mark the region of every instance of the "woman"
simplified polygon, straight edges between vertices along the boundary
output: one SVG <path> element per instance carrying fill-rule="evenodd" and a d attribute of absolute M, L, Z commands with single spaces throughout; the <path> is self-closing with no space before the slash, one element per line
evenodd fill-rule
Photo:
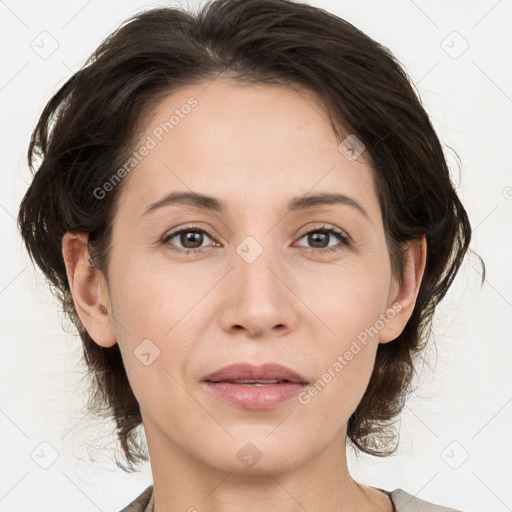
<path fill-rule="evenodd" d="M 410 388 L 415 358 L 425 346 L 433 313 L 455 277 L 470 243 L 471 230 L 466 212 L 454 190 L 439 140 L 404 71 L 389 51 L 346 22 L 318 8 L 285 0 L 216 0 L 195 15 L 164 7 L 135 16 L 107 39 L 88 62 L 51 99 L 41 116 L 30 143 L 29 161 L 43 157 L 19 212 L 19 225 L 30 255 L 45 273 L 79 332 L 95 387 L 91 395 L 91 410 L 103 400 L 115 420 L 127 471 L 146 456 L 136 437 L 136 428 L 143 424 L 154 483 L 123 511 L 236 510 L 438 511 L 452 510 L 422 501 L 399 489 L 390 492 L 355 482 L 347 468 L 346 443 L 368 454 L 386 456 L 396 450 L 395 422 Z"/>

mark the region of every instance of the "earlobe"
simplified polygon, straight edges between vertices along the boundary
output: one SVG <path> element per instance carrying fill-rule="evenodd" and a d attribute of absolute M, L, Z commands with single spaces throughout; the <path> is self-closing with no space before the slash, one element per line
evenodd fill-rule
<path fill-rule="evenodd" d="M 100 346 L 109 347 L 116 343 L 116 339 L 109 313 L 108 292 L 106 281 L 100 270 L 91 265 L 87 243 L 88 239 L 87 234 L 66 232 L 62 240 L 62 252 L 65 264 L 68 281 L 76 310 L 85 328 L 93 340 Z"/>
<path fill-rule="evenodd" d="M 390 287 L 391 293 L 388 308 L 385 315 L 389 319 L 384 328 L 379 332 L 379 343 L 386 343 L 395 339 L 401 334 L 413 312 L 423 277 L 426 263 L 427 250 L 425 235 L 421 239 L 409 241 L 406 246 L 406 259 L 403 279 L 399 283 L 394 280 L 394 285 Z"/>

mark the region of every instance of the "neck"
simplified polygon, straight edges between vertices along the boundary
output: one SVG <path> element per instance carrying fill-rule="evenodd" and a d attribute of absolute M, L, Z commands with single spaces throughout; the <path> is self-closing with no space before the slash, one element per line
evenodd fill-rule
<path fill-rule="evenodd" d="M 339 433 L 325 449 L 294 467 L 287 467 L 286 462 L 277 469 L 269 464 L 265 464 L 263 458 L 251 468 L 241 472 L 208 464 L 182 449 L 146 420 L 144 424 L 150 455 L 154 486 L 153 498 L 149 509 L 155 512 L 168 512 L 178 510 L 209 512 L 237 512 L 242 509 L 246 512 L 258 512 L 272 510 L 283 512 L 295 512 L 299 510 L 330 512 L 377 511 L 389 512 L 393 510 L 389 497 L 382 492 L 359 484 L 351 478 L 346 462 L 345 430 Z"/>

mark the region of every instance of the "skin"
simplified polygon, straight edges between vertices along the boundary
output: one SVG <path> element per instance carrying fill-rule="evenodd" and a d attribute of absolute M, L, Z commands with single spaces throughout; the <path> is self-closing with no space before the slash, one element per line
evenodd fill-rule
<path fill-rule="evenodd" d="M 425 240 L 409 244 L 407 251 L 408 264 L 404 279 L 399 283 L 392 275 L 380 208 L 365 152 L 353 162 L 341 152 L 323 106 L 309 93 L 278 85 L 248 86 L 220 78 L 210 83 L 188 86 L 167 97 L 146 120 L 141 141 L 193 95 L 199 103 L 131 172 L 123 188 L 114 222 L 108 279 L 87 263 L 86 235 L 67 232 L 62 246 L 73 297 L 79 316 L 94 341 L 105 348 L 118 342 L 131 385 L 141 409 L 154 478 L 155 510 L 243 511 L 393 511 L 389 497 L 379 490 L 355 482 L 348 471 L 345 445 L 347 421 L 359 403 L 369 382 L 379 343 L 389 343 L 400 334 L 412 312 L 425 266 Z M 213 396 L 200 381 L 209 373 L 234 362 L 279 362 L 315 382 L 351 345 L 357 336 L 399 303 L 401 309 L 310 402 L 304 405 L 293 399 L 271 410 L 255 411 L 238 408 Z M 225 213 L 214 212 L 187 205 L 168 205 L 143 215 L 148 206 L 173 191 L 191 191 L 212 196 L 228 204 Z M 301 211 L 286 212 L 290 199 L 322 192 L 340 192 L 358 202 L 368 215 L 347 204 L 320 205 Z M 165 235 L 191 225 L 211 231 L 197 242 L 187 242 L 189 247 L 201 247 L 200 252 L 188 254 L 175 251 L 187 244 L 178 236 L 163 242 Z M 333 234 L 323 244 L 340 250 L 327 252 L 304 234 L 324 226 L 341 230 L 351 238 L 350 246 Z M 146 367 L 133 353 L 145 338 L 159 348 L 161 354 Z M 264 251 L 250 264 L 235 249 L 250 235 Z M 262 457 L 251 468 L 244 465 L 236 453 L 250 441 Z"/>

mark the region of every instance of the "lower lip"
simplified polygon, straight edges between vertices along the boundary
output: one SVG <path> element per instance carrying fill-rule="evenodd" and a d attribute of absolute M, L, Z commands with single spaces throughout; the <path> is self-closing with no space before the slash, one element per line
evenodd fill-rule
<path fill-rule="evenodd" d="M 205 382 L 207 389 L 216 396 L 244 409 L 262 410 L 274 408 L 282 404 L 296 396 L 302 391 L 306 384 L 286 382 L 277 384 L 270 384 L 262 386 L 251 386 L 233 383 L 221 382 L 217 383 L 211 382 Z"/>

